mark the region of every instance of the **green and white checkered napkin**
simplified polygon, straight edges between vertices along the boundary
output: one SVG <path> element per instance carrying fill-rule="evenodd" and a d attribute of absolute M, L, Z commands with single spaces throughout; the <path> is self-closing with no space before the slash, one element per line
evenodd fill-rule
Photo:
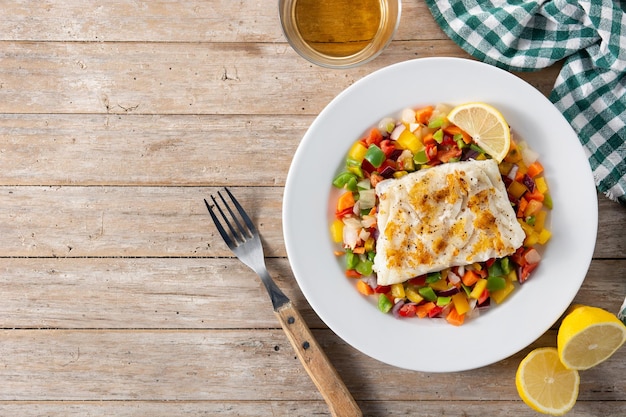
<path fill-rule="evenodd" d="M 610 198 L 626 205 L 626 3 L 619 0 L 508 0 L 483 1 L 479 0 L 426 0 L 433 16 L 449 37 L 477 59 L 508 70 L 525 71 L 547 67 L 563 59 L 563 66 L 549 98 L 570 123 L 578 135 L 586 151 L 598 188 Z"/>

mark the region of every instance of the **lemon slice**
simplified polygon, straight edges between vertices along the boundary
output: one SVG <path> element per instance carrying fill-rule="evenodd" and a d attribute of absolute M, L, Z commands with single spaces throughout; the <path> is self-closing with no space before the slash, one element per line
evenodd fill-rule
<path fill-rule="evenodd" d="M 563 415 L 573 408 L 578 396 L 580 379 L 578 371 L 565 368 L 559 359 L 557 348 L 547 347 L 549 348 L 539 348 L 532 351 L 521 361 L 516 374 L 516 387 L 522 400 L 535 411 L 556 416 Z"/>
<path fill-rule="evenodd" d="M 485 150 L 489 155 L 499 163 L 502 161 L 509 151 L 511 141 L 509 125 L 499 111 L 493 107 L 487 104 L 478 102 L 473 102 L 460 105 L 451 110 L 447 117 L 448 120 L 469 134 L 479 147 Z"/>
<path fill-rule="evenodd" d="M 608 359 L 626 340 L 626 326 L 613 314 L 600 308 L 587 306 L 577 306 L 563 320 L 559 328 L 557 339 L 557 345 L 560 359 L 567 368 L 581 370 L 588 369 Z"/>

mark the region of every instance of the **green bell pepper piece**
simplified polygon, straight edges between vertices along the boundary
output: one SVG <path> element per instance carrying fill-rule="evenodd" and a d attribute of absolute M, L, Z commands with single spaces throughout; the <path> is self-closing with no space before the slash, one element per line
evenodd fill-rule
<path fill-rule="evenodd" d="M 441 272 L 435 272 L 433 273 L 429 273 L 426 278 L 425 282 L 429 284 L 434 283 L 442 279 L 442 277 Z"/>
<path fill-rule="evenodd" d="M 380 167 L 384 161 L 386 157 L 383 151 L 377 146 L 377 145 L 373 144 L 369 146 L 365 155 L 365 159 L 373 166 L 376 168 Z"/>
<path fill-rule="evenodd" d="M 360 261 L 359 257 L 358 255 L 353 253 L 350 249 L 346 249 L 345 259 L 346 267 L 347 270 L 356 269 Z"/>
<path fill-rule="evenodd" d="M 447 305 L 452 301 L 452 297 L 444 297 L 438 296 L 440 297 L 437 297 L 436 305 L 442 307 L 443 307 Z"/>
<path fill-rule="evenodd" d="M 389 299 L 383 294 L 380 294 L 378 300 L 378 308 L 381 312 L 386 313 L 387 313 L 392 309 L 393 305 Z"/>
<path fill-rule="evenodd" d="M 373 270 L 373 262 L 369 260 L 360 260 L 355 269 L 359 273 L 364 276 L 368 276 L 372 274 Z"/>
<path fill-rule="evenodd" d="M 356 175 L 350 172 L 344 171 L 336 176 L 333 181 L 333 185 L 338 188 L 345 188 L 351 191 L 356 191 L 356 185 L 358 181 Z M 353 188 L 355 189 L 350 189 L 349 187 Z"/>
<path fill-rule="evenodd" d="M 443 141 L 443 131 L 442 129 L 438 129 L 433 135 L 433 139 L 439 144 L 441 144 Z"/>
<path fill-rule="evenodd" d="M 422 287 L 418 289 L 419 294 L 425 299 L 429 301 L 435 301 L 437 300 L 437 296 L 433 289 L 430 287 Z"/>
<path fill-rule="evenodd" d="M 425 164 L 428 162 L 428 158 L 424 149 L 414 154 L 413 160 L 415 164 L 416 164 L 420 165 Z"/>
<path fill-rule="evenodd" d="M 500 277 L 505 275 L 499 259 L 492 264 L 492 265 L 488 267 L 488 276 L 491 277 Z"/>
<path fill-rule="evenodd" d="M 490 293 L 496 291 L 504 289 L 506 286 L 506 281 L 503 277 L 497 276 L 487 277 L 487 289 Z"/>

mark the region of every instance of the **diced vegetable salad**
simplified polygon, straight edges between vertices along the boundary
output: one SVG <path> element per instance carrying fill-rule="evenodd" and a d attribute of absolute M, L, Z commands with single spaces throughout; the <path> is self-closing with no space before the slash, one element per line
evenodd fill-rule
<path fill-rule="evenodd" d="M 337 201 L 335 218 L 330 225 L 331 238 L 341 247 L 335 252 L 345 260 L 345 276 L 355 280 L 357 290 L 363 295 L 376 297 L 379 310 L 397 317 L 444 318 L 453 325 L 462 325 L 467 317 L 475 317 L 493 302 L 500 304 L 521 284 L 528 280 L 542 258 L 537 249 L 551 238 L 551 233 L 546 227 L 546 218 L 553 204 L 538 155 L 525 142 L 512 139 L 510 150 L 499 166 L 511 204 L 517 214 L 517 219 L 526 235 L 523 246 L 510 256 L 469 265 L 449 268 L 388 286 L 379 286 L 372 268 L 375 255 L 377 230 L 376 213 L 378 202 L 374 188 L 378 182 L 390 178 L 398 178 L 411 172 L 441 164 L 473 159 L 482 160 L 490 158 L 472 139 L 469 135 L 448 121 L 446 116 L 450 108 L 443 105 L 404 110 L 399 119 L 386 118 L 351 146 L 346 158 L 345 169 L 333 179 L 333 186 L 343 190 Z"/>

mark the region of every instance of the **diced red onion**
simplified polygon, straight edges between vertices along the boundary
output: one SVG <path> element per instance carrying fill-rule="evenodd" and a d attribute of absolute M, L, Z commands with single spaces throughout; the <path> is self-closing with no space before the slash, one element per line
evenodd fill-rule
<path fill-rule="evenodd" d="M 397 318 L 399 318 L 400 317 L 399 312 L 400 308 L 406 303 L 402 300 L 399 300 L 399 301 L 395 303 L 391 310 L 393 315 Z"/>
<path fill-rule="evenodd" d="M 443 297 L 448 297 L 456 294 L 459 293 L 459 289 L 457 287 L 453 287 L 442 291 L 438 291 L 437 294 L 438 296 Z"/>

